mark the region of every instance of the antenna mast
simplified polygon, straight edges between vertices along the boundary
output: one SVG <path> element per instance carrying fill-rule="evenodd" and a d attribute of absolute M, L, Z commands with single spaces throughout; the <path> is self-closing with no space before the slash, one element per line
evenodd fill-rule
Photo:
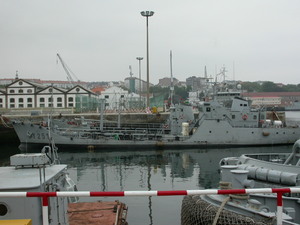
<path fill-rule="evenodd" d="M 171 106 L 173 105 L 173 101 L 174 89 L 173 77 L 172 66 L 172 51 L 170 51 L 170 69 L 171 79 L 170 94 L 170 99 L 171 103 L 170 101 Z"/>

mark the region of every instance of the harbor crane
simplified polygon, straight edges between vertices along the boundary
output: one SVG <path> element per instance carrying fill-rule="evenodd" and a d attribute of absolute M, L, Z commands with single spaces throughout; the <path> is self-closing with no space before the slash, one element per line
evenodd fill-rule
<path fill-rule="evenodd" d="M 57 56 L 61 63 L 63 68 L 65 71 L 66 72 L 68 81 L 74 86 L 76 81 L 77 82 L 81 81 L 76 77 L 76 76 L 71 70 L 68 66 L 63 60 L 59 54 L 57 52 Z M 74 77 L 77 79 L 74 81 L 73 77 Z"/>

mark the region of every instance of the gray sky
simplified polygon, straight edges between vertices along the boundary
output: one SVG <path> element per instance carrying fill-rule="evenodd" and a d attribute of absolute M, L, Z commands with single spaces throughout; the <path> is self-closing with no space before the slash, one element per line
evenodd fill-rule
<path fill-rule="evenodd" d="M 56 53 L 60 54 L 63 59 L 81 81 L 119 81 L 129 76 L 129 66 L 131 64 L 134 76 L 138 77 L 138 65 L 137 56 L 145 57 L 142 63 L 142 78 L 146 80 L 146 19 L 140 15 L 140 11 L 151 10 L 156 13 L 149 20 L 150 64 L 150 82 L 157 84 L 159 78 L 170 76 L 170 49 L 173 53 L 173 76 L 180 80 L 184 80 L 190 76 L 204 76 L 204 66 L 207 66 L 208 75 L 214 76 L 223 65 L 228 69 L 227 78 L 246 81 L 268 80 L 288 84 L 300 84 L 300 0 L 292 0 L 169 0 L 51 0 L 46 1 L 36 0 L 0 0 L 0 78 L 10 78 L 15 76 L 15 71 L 19 70 L 19 78 L 36 78 L 50 80 L 67 80 L 66 75 L 60 63 L 57 63 Z"/>

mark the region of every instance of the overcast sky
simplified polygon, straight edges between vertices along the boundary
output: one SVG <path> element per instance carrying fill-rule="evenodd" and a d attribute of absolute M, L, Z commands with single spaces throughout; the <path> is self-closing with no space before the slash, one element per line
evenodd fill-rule
<path fill-rule="evenodd" d="M 79 79 L 85 81 L 120 81 L 129 76 L 129 64 L 135 77 L 139 77 L 137 56 L 145 57 L 142 63 L 142 78 L 146 81 L 146 19 L 140 15 L 140 11 L 151 10 L 156 13 L 149 20 L 150 68 L 150 82 L 157 84 L 159 78 L 170 76 L 170 49 L 173 53 L 173 76 L 183 81 L 190 76 L 204 76 L 204 69 L 206 65 L 208 75 L 214 77 L 224 65 L 227 70 L 227 79 L 233 79 L 247 81 L 266 80 L 288 84 L 300 84 L 300 0 L 155 0 L 40 0 L 0 0 L 0 78 L 13 78 L 18 69 L 20 78 L 35 78 L 49 80 L 67 80 L 67 76 L 56 56 L 57 52 Z"/>

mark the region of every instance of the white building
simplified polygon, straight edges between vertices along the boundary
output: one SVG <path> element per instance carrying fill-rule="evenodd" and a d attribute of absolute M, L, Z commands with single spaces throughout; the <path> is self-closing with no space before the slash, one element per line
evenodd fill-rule
<path fill-rule="evenodd" d="M 266 96 L 264 97 L 249 97 L 248 99 L 252 101 L 252 105 L 257 106 L 264 106 L 262 105 L 271 106 L 277 106 L 281 105 L 281 97 L 276 96 L 272 96 L 268 97 Z"/>
<path fill-rule="evenodd" d="M 143 107 L 145 102 L 145 97 L 143 97 L 137 94 L 133 93 L 130 93 L 127 91 L 119 87 L 113 86 L 101 92 L 100 98 L 105 100 L 105 108 L 108 110 L 118 110 L 120 106 L 121 111 L 122 110 L 127 109 L 138 108 Z M 140 105 L 140 101 L 141 99 L 141 103 Z"/>
<path fill-rule="evenodd" d="M 68 90 L 59 88 L 52 86 L 46 86 L 39 84 L 34 83 L 23 79 L 15 79 L 12 83 L 6 86 L 6 88 L 0 91 L 0 108 L 10 109 L 29 108 L 45 108 L 49 107 L 60 108 L 72 108 L 76 106 L 76 97 L 80 96 L 91 97 L 97 97 L 94 93 L 78 85 Z"/>
<path fill-rule="evenodd" d="M 0 90 L 0 109 L 5 107 L 6 105 L 6 92 L 4 90 Z"/>

